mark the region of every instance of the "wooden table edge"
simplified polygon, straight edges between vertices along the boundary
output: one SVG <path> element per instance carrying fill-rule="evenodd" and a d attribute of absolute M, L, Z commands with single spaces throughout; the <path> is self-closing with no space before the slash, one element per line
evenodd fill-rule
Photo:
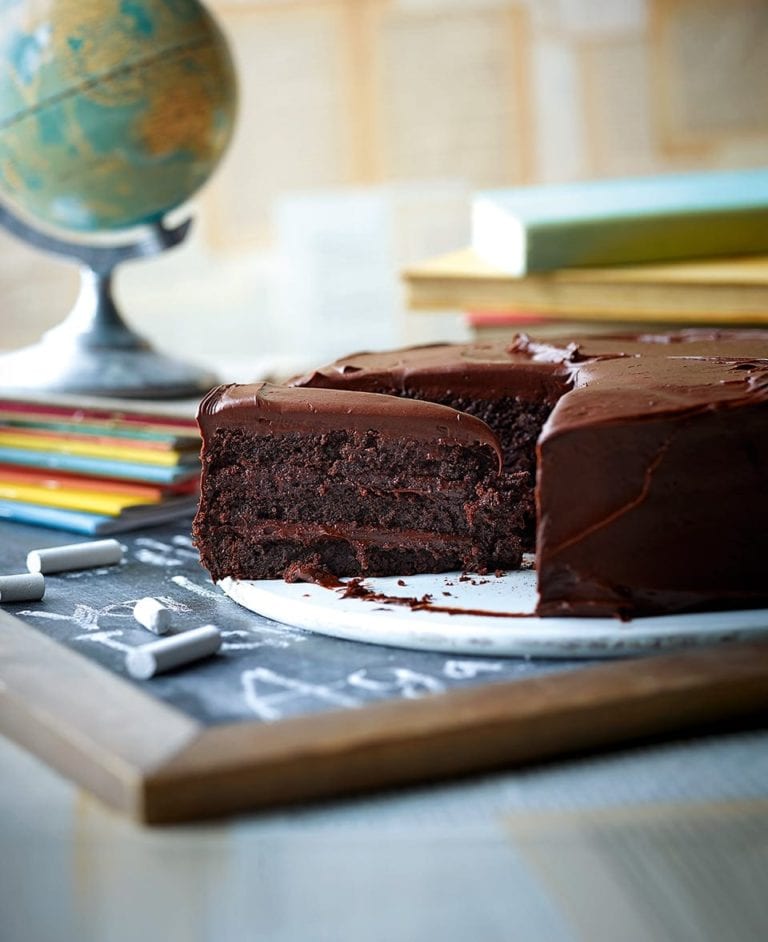
<path fill-rule="evenodd" d="M 207 727 L 112 672 L 0 610 L 0 731 L 109 805 L 145 823 L 171 823 L 514 766 L 768 710 L 768 643 L 736 643 L 621 661 L 521 680 L 497 681 L 414 700 L 389 702 L 268 723 L 243 721 Z"/>

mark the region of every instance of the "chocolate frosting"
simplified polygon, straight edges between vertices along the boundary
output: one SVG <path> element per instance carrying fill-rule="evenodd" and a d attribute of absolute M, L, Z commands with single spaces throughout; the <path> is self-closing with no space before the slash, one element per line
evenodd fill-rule
<path fill-rule="evenodd" d="M 385 392 L 443 399 L 463 395 L 489 399 L 513 396 L 526 401 L 554 405 L 573 384 L 582 364 L 588 361 L 621 358 L 686 358 L 768 359 L 768 330 L 737 330 L 689 329 L 670 333 L 572 337 L 538 340 L 520 334 L 511 341 L 467 344 L 439 344 L 413 347 L 387 352 L 362 352 L 345 357 L 293 380 L 291 385 L 300 387 Z"/>
<path fill-rule="evenodd" d="M 514 396 L 527 401 L 555 403 L 568 387 L 570 380 L 570 369 L 567 363 L 568 354 L 553 348 L 551 360 L 533 358 L 527 350 L 518 351 L 506 343 L 480 343 L 463 345 L 443 344 L 413 347 L 385 353 L 359 353 L 346 357 L 294 380 L 291 385 L 318 388 L 354 389 L 375 392 L 389 391 L 407 395 L 413 393 L 426 398 L 443 398 L 466 395 L 489 399 Z"/>
<path fill-rule="evenodd" d="M 768 360 L 746 361 L 733 361 L 725 359 L 638 357 L 629 359 L 593 360 L 582 365 L 574 375 L 574 387 L 556 406 L 542 432 L 540 443 L 560 431 L 611 423 L 623 419 L 646 419 L 662 415 L 692 415 L 703 410 L 734 408 L 750 403 L 768 401 Z"/>
<path fill-rule="evenodd" d="M 521 354 L 526 354 L 534 359 L 556 361 L 560 359 L 576 365 L 591 359 L 625 358 L 632 357 L 678 358 L 685 357 L 741 359 L 768 359 L 768 330 L 746 329 L 710 329 L 693 328 L 674 332 L 619 335 L 592 336 L 580 338 L 566 337 L 537 341 L 525 335 L 520 335 L 512 342 L 512 349 Z"/>
<path fill-rule="evenodd" d="M 376 431 L 381 434 L 399 438 L 409 438 L 453 444 L 486 446 L 495 452 L 500 470 L 503 462 L 500 441 L 487 425 L 479 419 L 446 406 L 371 393 L 330 389 L 303 389 L 262 383 L 250 385 L 224 385 L 211 390 L 199 405 L 198 418 L 204 442 L 208 442 L 217 428 L 226 427 L 246 428 L 253 434 L 276 434 L 295 431 L 315 433 L 323 433 L 337 430 Z"/>
<path fill-rule="evenodd" d="M 768 522 L 768 341 L 742 337 L 688 338 L 585 345 L 580 352 L 621 352 L 617 358 L 587 359 L 574 372 L 574 388 L 559 401 L 539 436 L 537 564 L 540 597 L 538 612 L 547 615 L 631 615 L 755 605 L 768 600 L 768 565 L 761 547 Z"/>

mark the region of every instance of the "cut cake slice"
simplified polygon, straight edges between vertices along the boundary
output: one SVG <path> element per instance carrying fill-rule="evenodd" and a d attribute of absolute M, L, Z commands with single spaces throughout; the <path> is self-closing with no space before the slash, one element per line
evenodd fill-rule
<path fill-rule="evenodd" d="M 497 436 L 481 420 L 443 405 L 363 392 L 258 385 L 217 387 L 202 402 L 198 416 L 203 436 L 201 500 L 193 531 L 204 564 L 216 582 L 224 577 L 255 579 L 290 577 L 310 571 L 340 575 L 400 575 L 468 569 L 478 571 L 519 566 L 524 528 L 531 515 L 532 495 L 526 474 L 501 476 L 502 454 Z"/>

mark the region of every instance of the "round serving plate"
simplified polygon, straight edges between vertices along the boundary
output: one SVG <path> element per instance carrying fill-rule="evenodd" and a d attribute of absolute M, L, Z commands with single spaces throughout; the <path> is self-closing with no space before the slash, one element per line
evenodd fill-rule
<path fill-rule="evenodd" d="M 603 658 L 629 656 L 654 651 L 754 638 L 768 634 L 768 609 L 644 617 L 625 622 L 610 618 L 557 618 L 533 616 L 536 600 L 535 571 L 521 570 L 498 576 L 463 576 L 459 573 L 364 579 L 364 585 L 369 591 L 388 598 L 374 601 L 343 597 L 343 589 L 329 589 L 314 584 L 224 579 L 218 583 L 225 593 L 244 608 L 290 626 L 351 641 L 455 654 L 557 658 Z M 433 609 L 415 609 L 388 599 L 421 598 L 429 594 Z"/>

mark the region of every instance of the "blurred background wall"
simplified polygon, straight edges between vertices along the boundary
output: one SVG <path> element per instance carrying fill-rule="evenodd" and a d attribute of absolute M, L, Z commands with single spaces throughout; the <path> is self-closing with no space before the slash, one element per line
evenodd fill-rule
<path fill-rule="evenodd" d="M 468 201 L 473 188 L 685 169 L 753 166 L 768 163 L 768 0 L 274 0 L 209 0 L 233 46 L 241 83 L 241 109 L 235 142 L 212 183 L 197 199 L 195 235 L 186 246 L 162 259 L 124 268 L 117 289 L 131 322 L 163 347 L 202 360 L 230 360 L 245 369 L 272 357 L 317 359 L 361 348 L 465 335 L 459 315 L 407 315 L 403 307 L 396 271 L 404 264 L 464 245 L 468 238 Z M 0 233 L 0 347 L 12 348 L 32 341 L 67 312 L 76 292 L 77 275 L 70 267 L 47 259 Z"/>

